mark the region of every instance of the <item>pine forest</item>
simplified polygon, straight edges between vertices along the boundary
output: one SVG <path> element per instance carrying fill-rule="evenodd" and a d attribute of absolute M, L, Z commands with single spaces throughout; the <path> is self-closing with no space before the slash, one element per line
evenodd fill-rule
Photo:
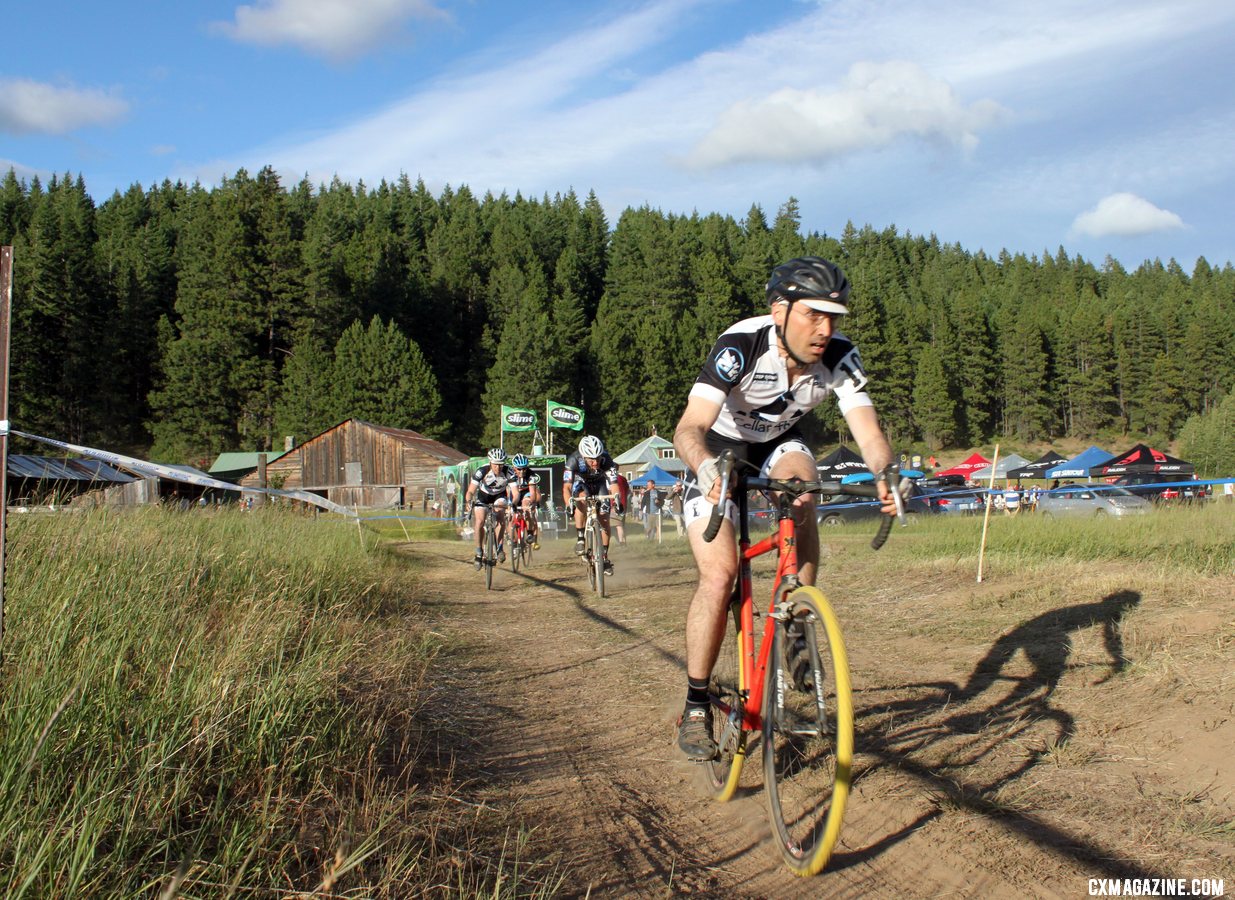
<path fill-rule="evenodd" d="M 819 255 L 840 263 L 853 283 L 850 314 L 839 328 L 858 343 L 881 418 L 895 445 L 937 451 L 1002 439 L 1025 443 L 1067 437 L 1121 444 L 1131 435 L 1162 446 L 1197 426 L 1235 385 L 1235 269 L 1198 260 L 1190 273 L 1173 261 L 1152 260 L 1129 272 L 1111 257 L 1098 264 L 1065 253 L 987 255 L 927 237 L 849 223 L 838 236 L 802 232 L 799 201 L 789 197 L 771 218 L 756 204 L 740 222 L 724 215 L 628 208 L 610 223 L 593 192 L 581 201 L 574 191 L 535 199 L 447 187 L 434 197 L 421 182 L 284 186 L 269 167 L 254 175 L 242 170 L 212 189 L 166 181 L 148 190 L 136 185 L 96 206 L 80 176 L 27 183 L 10 171 L 0 187 L 0 243 L 14 246 L 10 419 L 19 430 L 170 462 L 203 463 L 222 451 L 281 449 L 288 434 L 302 440 L 348 417 L 416 430 L 473 453 L 497 442 L 501 404 L 543 411 L 546 398 L 586 409 L 587 429 L 621 450 L 653 431 L 669 436 L 711 343 L 728 324 L 765 311 L 763 287 L 772 265 L 794 256 Z M 826 403 L 806 424 L 819 449 L 844 437 L 835 408 Z"/>

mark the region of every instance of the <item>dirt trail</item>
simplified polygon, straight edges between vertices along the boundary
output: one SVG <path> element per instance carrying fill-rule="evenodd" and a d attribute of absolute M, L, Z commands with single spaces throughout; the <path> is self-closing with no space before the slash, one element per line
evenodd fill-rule
<path fill-rule="evenodd" d="M 830 592 L 845 625 L 855 682 L 858 750 L 854 789 L 840 845 L 827 870 L 816 879 L 794 879 L 781 865 L 769 838 L 756 751 L 747 767 L 749 787 L 724 806 L 702 796 L 695 767 L 679 759 L 672 738 L 685 680 L 681 628 L 693 581 L 693 564 L 680 541 L 651 546 L 637 530 L 626 546 L 614 549 L 608 599 L 595 597 L 567 541 L 547 540 L 527 574 L 501 569 L 488 592 L 461 544 L 425 541 L 405 548 L 424 566 L 432 627 L 450 636 L 473 662 L 465 679 L 488 702 L 487 728 L 472 765 L 534 825 L 568 877 L 569 896 L 850 897 L 1086 897 L 1089 878 L 1222 878 L 1235 894 L 1235 779 L 1228 759 L 1235 737 L 1229 658 L 1235 635 L 1228 604 L 1235 581 L 1206 582 L 1209 600 L 1191 598 L 1189 626 L 1181 631 L 1169 584 L 1146 585 L 1128 570 L 1062 572 L 1057 586 L 1028 589 L 1011 576 L 976 586 L 971 572 L 923 565 L 891 584 L 864 568 L 861 535 L 830 545 L 845 574 Z M 847 584 L 886 585 L 848 601 Z"/>

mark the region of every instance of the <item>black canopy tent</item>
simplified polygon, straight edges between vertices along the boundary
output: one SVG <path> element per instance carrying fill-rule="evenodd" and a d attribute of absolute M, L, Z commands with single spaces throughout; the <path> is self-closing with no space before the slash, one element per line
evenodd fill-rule
<path fill-rule="evenodd" d="M 1091 467 L 1090 476 L 1116 476 L 1130 474 L 1164 473 L 1186 475 L 1191 475 L 1195 470 L 1193 465 L 1151 448 L 1144 444 L 1137 444 L 1128 451 L 1100 465 Z"/>
<path fill-rule="evenodd" d="M 1009 470 L 1006 474 L 1008 479 L 1043 479 L 1047 470 L 1054 467 L 1060 463 L 1065 462 L 1067 458 L 1049 449 L 1044 455 L 1030 463 L 1015 469 Z"/>
<path fill-rule="evenodd" d="M 841 445 L 830 454 L 817 462 L 817 468 L 821 480 L 834 480 L 838 481 L 846 475 L 865 472 L 870 472 L 861 456 L 845 445 Z"/>

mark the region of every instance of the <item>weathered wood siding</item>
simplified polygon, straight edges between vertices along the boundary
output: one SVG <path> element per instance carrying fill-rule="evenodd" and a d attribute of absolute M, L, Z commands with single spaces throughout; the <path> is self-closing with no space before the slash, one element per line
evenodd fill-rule
<path fill-rule="evenodd" d="M 398 440 L 355 421 L 349 420 L 300 447 L 303 486 L 310 489 L 330 488 L 336 486 L 396 486 L 401 484 L 403 473 L 402 463 L 403 447 Z M 359 464 L 359 479 L 348 482 L 349 464 Z"/>

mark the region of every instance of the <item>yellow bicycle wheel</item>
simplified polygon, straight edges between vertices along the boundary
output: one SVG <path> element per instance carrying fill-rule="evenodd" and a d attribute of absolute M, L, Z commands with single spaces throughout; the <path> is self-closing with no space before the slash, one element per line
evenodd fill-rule
<path fill-rule="evenodd" d="M 763 728 L 763 746 L 765 789 L 777 843 L 784 861 L 796 875 L 814 875 L 825 867 L 839 837 L 850 782 L 853 751 L 853 706 L 848 664 L 838 620 L 823 594 L 813 586 L 803 586 L 787 595 L 788 616 L 776 623 L 765 682 Z"/>

